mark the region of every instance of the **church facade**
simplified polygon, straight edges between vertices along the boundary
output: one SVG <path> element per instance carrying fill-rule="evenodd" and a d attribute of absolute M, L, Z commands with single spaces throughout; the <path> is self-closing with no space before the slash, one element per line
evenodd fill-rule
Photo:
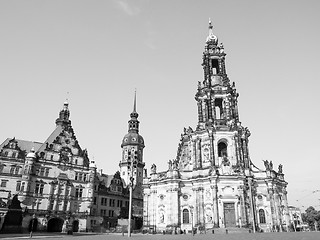
<path fill-rule="evenodd" d="M 198 123 L 195 129 L 185 127 L 181 137 L 176 158 L 168 161 L 168 169 L 164 171 L 157 171 L 156 165 L 152 165 L 150 175 L 145 177 L 143 182 L 144 196 L 144 226 L 157 231 L 172 229 L 191 230 L 193 226 L 199 229 L 224 228 L 249 228 L 266 231 L 279 230 L 286 230 L 289 224 L 289 219 L 286 189 L 287 185 L 282 170 L 282 164 L 275 170 L 272 161 L 264 161 L 265 169 L 258 169 L 250 159 L 249 150 L 249 144 L 250 130 L 240 122 L 238 110 L 238 94 L 234 82 L 231 84 L 227 75 L 225 63 L 226 55 L 223 45 L 218 43 L 218 39 L 213 33 L 213 28 L 210 21 L 209 26 L 209 34 L 206 40 L 202 63 L 204 74 L 203 82 L 198 82 L 195 98 L 198 109 Z"/>

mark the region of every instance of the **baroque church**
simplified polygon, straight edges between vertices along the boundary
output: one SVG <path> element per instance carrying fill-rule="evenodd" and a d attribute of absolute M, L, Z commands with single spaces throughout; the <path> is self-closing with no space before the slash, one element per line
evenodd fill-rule
<path fill-rule="evenodd" d="M 144 193 L 143 206 L 143 216 L 144 226 L 158 232 L 175 229 L 179 229 L 189 231 L 193 228 L 201 229 L 224 228 L 250 228 L 254 231 L 278 231 L 287 230 L 289 223 L 289 218 L 286 187 L 287 183 L 284 179 L 281 165 L 275 170 L 272 161 L 264 161 L 265 169 L 260 169 L 253 164 L 249 152 L 249 143 L 250 131 L 240 123 L 238 108 L 238 94 L 234 82 L 230 84 L 225 65 L 226 55 L 223 44 L 218 42 L 218 38 L 213 34 L 213 27 L 210 20 L 209 25 L 209 33 L 206 39 L 202 65 L 204 73 L 203 81 L 198 83 L 195 98 L 198 109 L 198 123 L 194 130 L 190 127 L 184 129 L 178 146 L 177 157 L 173 160 L 169 160 L 167 171 L 158 171 L 156 165 L 152 164 L 150 175 L 144 178 L 143 185 Z"/>

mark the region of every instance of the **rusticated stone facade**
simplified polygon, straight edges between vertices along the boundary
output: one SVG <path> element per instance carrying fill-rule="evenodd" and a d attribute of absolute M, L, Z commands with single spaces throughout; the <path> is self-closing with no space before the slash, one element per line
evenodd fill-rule
<path fill-rule="evenodd" d="M 254 230 L 270 231 L 275 230 L 286 230 L 289 223 L 286 186 L 281 164 L 275 171 L 272 161 L 264 161 L 265 169 L 260 169 L 255 166 L 250 158 L 248 143 L 249 143 L 250 132 L 248 128 L 243 126 L 239 119 L 238 108 L 238 95 L 234 82 L 230 83 L 226 72 L 225 61 L 226 54 L 223 45 L 218 43 L 218 38 L 212 33 L 212 26 L 210 21 L 209 28 L 209 34 L 206 41 L 202 64 L 204 72 L 204 80 L 198 83 L 198 87 L 195 97 L 198 108 L 198 124 L 194 130 L 190 127 L 184 128 L 179 145 L 176 158 L 168 161 L 168 170 L 160 172 L 156 170 L 156 166 L 152 164 L 150 176 L 144 178 L 144 226 L 159 231 L 171 229 L 191 230 L 192 225 L 199 229 L 245 227 L 250 227 Z"/>

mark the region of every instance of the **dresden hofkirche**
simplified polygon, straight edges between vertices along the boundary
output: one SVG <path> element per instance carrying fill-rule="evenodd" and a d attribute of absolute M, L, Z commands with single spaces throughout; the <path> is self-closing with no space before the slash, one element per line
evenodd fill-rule
<path fill-rule="evenodd" d="M 156 164 L 151 165 L 151 174 L 144 178 L 143 186 L 144 190 L 144 225 L 157 231 L 172 229 L 179 229 L 189 231 L 194 227 L 198 229 L 227 228 L 250 228 L 257 231 L 278 231 L 287 230 L 289 220 L 286 185 L 281 164 L 275 170 L 272 161 L 264 161 L 264 169 L 257 168 L 250 158 L 249 149 L 250 130 L 240 122 L 238 108 L 238 94 L 234 82 L 230 83 L 226 70 L 225 62 L 226 54 L 222 43 L 218 44 L 218 39 L 213 33 L 213 27 L 209 21 L 209 34 L 206 39 L 202 65 L 204 73 L 203 81 L 198 83 L 195 99 L 198 109 L 198 125 L 193 129 L 189 127 L 184 129 L 178 146 L 177 157 L 173 160 L 169 160 L 167 171 L 157 171 Z"/>

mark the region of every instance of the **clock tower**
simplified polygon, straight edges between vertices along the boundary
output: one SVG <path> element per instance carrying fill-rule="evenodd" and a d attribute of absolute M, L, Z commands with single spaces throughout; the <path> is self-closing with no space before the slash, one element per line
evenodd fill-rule
<path fill-rule="evenodd" d="M 130 119 L 128 122 L 128 133 L 124 137 L 121 145 L 122 151 L 122 158 L 119 164 L 121 176 L 124 181 L 125 181 L 126 185 L 129 185 L 131 175 L 133 178 L 133 183 L 134 187 L 137 186 L 141 187 L 143 179 L 143 171 L 145 164 L 143 161 L 143 150 L 145 146 L 143 137 L 139 133 L 139 127 L 138 114 L 136 111 L 136 92 L 134 98 L 134 102 L 133 111 L 130 115 Z"/>

